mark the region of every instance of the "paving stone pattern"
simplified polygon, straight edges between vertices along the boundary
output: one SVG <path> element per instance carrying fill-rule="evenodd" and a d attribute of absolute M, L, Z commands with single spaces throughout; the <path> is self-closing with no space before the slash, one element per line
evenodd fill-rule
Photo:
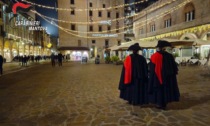
<path fill-rule="evenodd" d="M 128 105 L 126 101 L 120 99 L 119 96 L 118 84 L 122 67 L 121 65 L 105 64 L 100 64 L 98 65 L 90 63 L 86 64 L 81 64 L 77 62 L 67 62 L 69 63 L 64 63 L 62 67 L 57 66 L 53 68 L 50 64 L 45 64 L 8 74 L 0 77 L 0 126 L 210 126 L 210 77 L 206 77 L 199 75 L 206 72 L 206 70 L 200 67 L 193 67 L 189 66 L 181 67 L 179 69 L 178 81 L 181 94 L 181 101 L 179 102 L 169 104 L 166 111 L 157 109 L 152 105 L 142 106 L 144 107 Z"/>

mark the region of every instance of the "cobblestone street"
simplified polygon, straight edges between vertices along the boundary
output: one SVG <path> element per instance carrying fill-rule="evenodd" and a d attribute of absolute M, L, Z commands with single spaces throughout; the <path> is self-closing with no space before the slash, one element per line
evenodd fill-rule
<path fill-rule="evenodd" d="M 177 103 L 172 103 L 167 106 L 167 110 L 159 110 L 150 105 L 141 108 L 138 106 L 131 106 L 125 101 L 120 99 L 119 96 L 118 83 L 121 71 L 122 65 L 104 64 L 96 65 L 92 63 L 84 64 L 77 62 L 67 62 L 61 67 L 57 66 L 53 68 L 49 63 L 39 65 L 19 71 L 0 76 L 0 126 L 209 126 L 210 122 L 210 77 L 205 77 L 200 75 L 204 70 L 197 66 L 195 67 L 190 66 L 180 67 L 178 78 L 178 82 L 181 95 L 181 101 Z M 130 113 L 135 112 L 137 116 Z"/>

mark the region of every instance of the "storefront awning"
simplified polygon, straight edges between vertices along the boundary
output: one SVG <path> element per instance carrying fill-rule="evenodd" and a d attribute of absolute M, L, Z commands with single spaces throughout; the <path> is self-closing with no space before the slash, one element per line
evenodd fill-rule
<path fill-rule="evenodd" d="M 76 47 L 71 46 L 67 47 L 58 47 L 58 50 L 85 50 L 89 51 L 90 49 L 87 47 Z"/>

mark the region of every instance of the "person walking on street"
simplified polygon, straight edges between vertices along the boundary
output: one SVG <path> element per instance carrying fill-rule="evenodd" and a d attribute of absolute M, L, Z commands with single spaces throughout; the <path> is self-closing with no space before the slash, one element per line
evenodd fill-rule
<path fill-rule="evenodd" d="M 149 99 L 150 103 L 156 104 L 157 106 L 156 105 L 157 108 L 165 110 L 168 103 L 171 102 L 175 101 L 179 101 L 180 95 L 179 89 L 178 87 L 176 75 L 178 74 L 178 68 L 174 59 L 173 55 L 165 51 L 166 47 L 171 47 L 171 45 L 169 42 L 161 40 L 159 40 L 157 46 L 157 52 L 155 53 L 151 56 L 150 69 L 148 90 L 149 92 Z"/>
<path fill-rule="evenodd" d="M 4 74 L 3 73 L 3 64 L 4 60 L 2 55 L 0 55 L 0 75 Z"/>
<path fill-rule="evenodd" d="M 52 67 L 55 67 L 55 56 L 53 52 L 51 55 L 51 61 Z"/>
<path fill-rule="evenodd" d="M 59 53 L 58 56 L 58 65 L 61 66 L 62 66 L 62 61 L 63 57 L 61 53 Z"/>
<path fill-rule="evenodd" d="M 148 69 L 146 60 L 143 56 L 138 54 L 138 51 L 142 49 L 141 48 L 138 43 L 134 43 L 136 44 L 130 46 L 128 49 L 134 53 L 126 57 L 124 63 L 121 74 L 119 85 L 120 94 L 120 98 L 124 99 L 124 100 L 128 101 L 129 104 L 136 105 L 141 105 L 148 104 L 148 94 L 147 90 L 148 80 Z"/>

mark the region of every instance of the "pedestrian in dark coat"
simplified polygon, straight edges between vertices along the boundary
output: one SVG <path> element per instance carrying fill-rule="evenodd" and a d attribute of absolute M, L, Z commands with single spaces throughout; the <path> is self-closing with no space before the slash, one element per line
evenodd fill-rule
<path fill-rule="evenodd" d="M 53 52 L 50 57 L 51 57 L 51 61 L 52 67 L 55 67 L 55 56 Z"/>
<path fill-rule="evenodd" d="M 133 52 L 134 53 L 126 57 L 124 63 L 121 74 L 120 83 L 119 82 L 120 98 L 121 98 L 128 101 L 129 104 L 135 105 L 139 105 L 148 104 L 148 91 L 147 87 L 148 83 L 148 70 L 146 60 L 143 56 L 139 55 L 138 52 L 141 48 L 138 43 L 136 43 L 128 48 L 128 50 L 132 50 Z"/>
<path fill-rule="evenodd" d="M 166 109 L 166 107 L 169 102 L 178 101 L 179 101 L 180 94 L 178 86 L 177 81 L 176 75 L 178 74 L 178 68 L 175 61 L 173 55 L 165 51 L 165 47 L 171 46 L 170 42 L 159 40 L 157 46 L 157 52 L 152 55 L 151 58 L 150 66 L 149 85 L 148 90 L 150 95 L 149 96 L 150 102 L 157 105 L 157 108 L 164 109 Z"/>
<path fill-rule="evenodd" d="M 58 65 L 61 66 L 62 66 L 62 61 L 63 57 L 61 53 L 59 53 L 58 56 Z"/>
<path fill-rule="evenodd" d="M 0 55 L 0 73 L 2 76 L 3 72 L 3 64 L 4 60 L 2 55 Z"/>

